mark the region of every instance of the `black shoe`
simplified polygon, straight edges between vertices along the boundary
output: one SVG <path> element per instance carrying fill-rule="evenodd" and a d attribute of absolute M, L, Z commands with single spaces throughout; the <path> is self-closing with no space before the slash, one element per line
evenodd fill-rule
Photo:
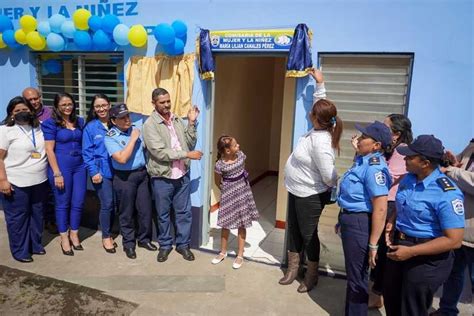
<path fill-rule="evenodd" d="M 124 252 L 125 252 L 127 257 L 130 259 L 136 259 L 136 253 L 134 248 L 124 248 Z"/>
<path fill-rule="evenodd" d="M 14 256 L 14 259 L 20 262 L 24 263 L 28 263 L 33 262 L 33 258 L 30 257 L 26 258 L 15 258 Z"/>
<path fill-rule="evenodd" d="M 172 248 L 168 249 L 164 249 L 160 248 L 157 257 L 157 261 L 160 262 L 165 262 L 168 258 L 168 256 L 172 250 Z"/>
<path fill-rule="evenodd" d="M 111 248 L 107 248 L 103 245 L 104 250 L 108 253 L 116 253 L 116 251 L 115 247 Z"/>
<path fill-rule="evenodd" d="M 150 251 L 156 251 L 158 249 L 153 243 L 149 242 L 144 242 L 146 243 L 138 243 L 138 247 L 144 248 Z"/>
<path fill-rule="evenodd" d="M 70 256 L 74 256 L 74 253 L 72 249 L 68 250 L 70 251 L 65 251 L 63 247 L 62 248 L 62 244 L 60 244 L 62 252 L 63 252 L 63 255 Z"/>
<path fill-rule="evenodd" d="M 81 243 L 80 242 L 78 246 L 77 244 L 77 246 L 73 244 L 72 239 L 70 239 L 70 243 L 72 247 L 74 250 L 83 251 L 84 249 Z"/>
<path fill-rule="evenodd" d="M 183 248 L 177 248 L 176 251 L 182 255 L 185 260 L 190 261 L 194 261 L 195 259 L 194 254 L 190 251 L 189 247 L 185 247 Z"/>
<path fill-rule="evenodd" d="M 44 250 L 40 250 L 42 251 L 34 252 L 32 253 L 35 255 L 45 255 L 46 253 L 46 251 Z"/>

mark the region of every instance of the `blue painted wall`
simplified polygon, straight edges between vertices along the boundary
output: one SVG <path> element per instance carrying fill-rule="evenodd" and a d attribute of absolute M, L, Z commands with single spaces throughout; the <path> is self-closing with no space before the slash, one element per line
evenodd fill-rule
<path fill-rule="evenodd" d="M 340 1 L 334 0 L 288 1 L 278 0 L 244 1 L 213 0 L 163 1 L 142 0 L 134 1 L 38 1 L 3 0 L 0 4 L 0 13 L 13 14 L 22 9 L 27 14 L 31 14 L 31 7 L 37 11 L 37 18 L 42 21 L 48 17 L 48 11 L 55 13 L 66 8 L 72 15 L 77 5 L 86 4 L 96 6 L 122 8 L 120 12 L 123 16 L 128 9 L 131 15 L 120 17 L 122 22 L 130 26 L 134 24 L 155 25 L 162 22 L 170 23 L 177 18 L 188 24 L 188 39 L 185 51 L 191 52 L 195 50 L 194 42 L 199 27 L 216 30 L 223 29 L 293 27 L 300 23 L 305 23 L 313 30 L 313 59 L 316 64 L 318 51 L 331 52 L 409 52 L 415 55 L 408 115 L 413 122 L 415 134 L 428 133 L 438 135 L 445 143 L 447 148 L 460 151 L 474 134 L 473 95 L 473 2 L 469 0 L 358 0 Z M 19 94 L 24 87 L 34 84 L 34 69 L 30 63 L 28 49 L 23 49 L 12 53 L 8 50 L 0 50 L 0 118 L 4 114 L 7 101 L 12 97 Z M 297 96 L 295 126 L 295 139 L 307 130 L 306 113 L 302 100 L 312 98 L 302 94 Z M 156 42 L 153 36 L 149 36 L 148 50 L 128 49 L 124 52 L 126 59 L 135 54 L 155 55 Z M 205 108 L 202 86 L 196 77 L 193 102 Z M 193 179 L 205 174 L 203 164 L 194 163 Z M 193 197 L 193 205 L 200 205 L 203 187 L 198 186 Z M 201 122 L 199 133 L 203 136 L 205 122 Z M 297 87 L 303 87 L 306 79 L 301 79 Z M 203 148 L 202 138 L 197 146 Z M 18 27 L 18 20 L 13 23 Z"/>

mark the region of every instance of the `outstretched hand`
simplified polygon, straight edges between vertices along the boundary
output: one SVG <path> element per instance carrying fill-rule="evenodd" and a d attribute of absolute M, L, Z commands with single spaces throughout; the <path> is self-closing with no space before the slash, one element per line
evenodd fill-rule
<path fill-rule="evenodd" d="M 187 116 L 189 123 L 194 124 L 200 112 L 199 108 L 198 107 L 194 105 L 188 112 Z"/>
<path fill-rule="evenodd" d="M 313 68 L 309 70 L 308 69 L 308 73 L 315 79 L 317 83 L 322 83 L 324 82 L 324 78 L 322 73 L 319 69 Z"/>

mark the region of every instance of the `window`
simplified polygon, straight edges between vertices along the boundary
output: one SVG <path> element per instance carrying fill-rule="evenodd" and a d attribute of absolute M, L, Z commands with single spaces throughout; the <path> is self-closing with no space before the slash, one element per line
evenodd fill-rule
<path fill-rule="evenodd" d="M 365 124 L 376 120 L 382 121 L 388 114 L 395 113 L 403 114 L 407 113 L 413 58 L 413 54 L 352 54 L 330 53 L 319 53 L 319 62 L 325 77 L 325 83 L 328 98 L 336 103 L 339 115 L 344 122 L 344 131 L 341 141 L 341 156 L 336 160 L 339 174 L 345 172 L 352 164 L 354 151 L 350 143 L 351 136 L 357 133 L 354 124 L 359 123 Z"/>
<path fill-rule="evenodd" d="M 52 107 L 55 94 L 61 92 L 68 92 L 74 97 L 78 106 L 77 110 L 79 116 L 86 117 L 90 106 L 90 101 L 93 96 L 98 93 L 106 94 L 109 97 L 112 104 L 124 102 L 124 88 L 123 57 L 123 53 L 67 53 L 55 54 L 49 53 L 41 54 L 36 55 L 36 66 L 38 86 L 42 90 L 43 103 Z M 51 59 L 55 68 L 51 73 Z"/>

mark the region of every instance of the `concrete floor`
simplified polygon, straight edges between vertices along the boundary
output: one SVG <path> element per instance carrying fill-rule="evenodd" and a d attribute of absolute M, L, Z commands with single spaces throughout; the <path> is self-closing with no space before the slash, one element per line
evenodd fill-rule
<path fill-rule="evenodd" d="M 277 282 L 283 273 L 277 266 L 247 261 L 240 270 L 232 270 L 232 257 L 216 266 L 210 264 L 213 255 L 195 250 L 196 260 L 188 263 L 174 250 L 166 263 L 156 263 L 156 252 L 150 252 L 138 247 L 136 260 L 127 259 L 119 246 L 117 254 L 108 254 L 102 249 L 100 233 L 84 228 L 80 230 L 85 250 L 81 252 L 76 251 L 74 258 L 62 255 L 58 238 L 45 233 L 44 238 L 47 256 L 34 256 L 34 263 L 24 264 L 14 261 L 10 255 L 3 212 L 0 212 L 0 264 L 7 266 L 101 290 L 107 294 L 139 305 L 132 315 L 221 315 L 252 315 L 256 314 L 269 315 L 343 315 L 345 288 L 345 280 L 328 277 L 321 277 L 318 286 L 308 294 L 297 294 L 298 281 L 288 286 L 280 286 Z M 472 306 L 468 304 L 460 304 L 464 315 L 472 315 Z M 382 311 L 371 311 L 368 315 L 385 315 Z M 120 245 L 120 237 L 116 240 Z"/>

